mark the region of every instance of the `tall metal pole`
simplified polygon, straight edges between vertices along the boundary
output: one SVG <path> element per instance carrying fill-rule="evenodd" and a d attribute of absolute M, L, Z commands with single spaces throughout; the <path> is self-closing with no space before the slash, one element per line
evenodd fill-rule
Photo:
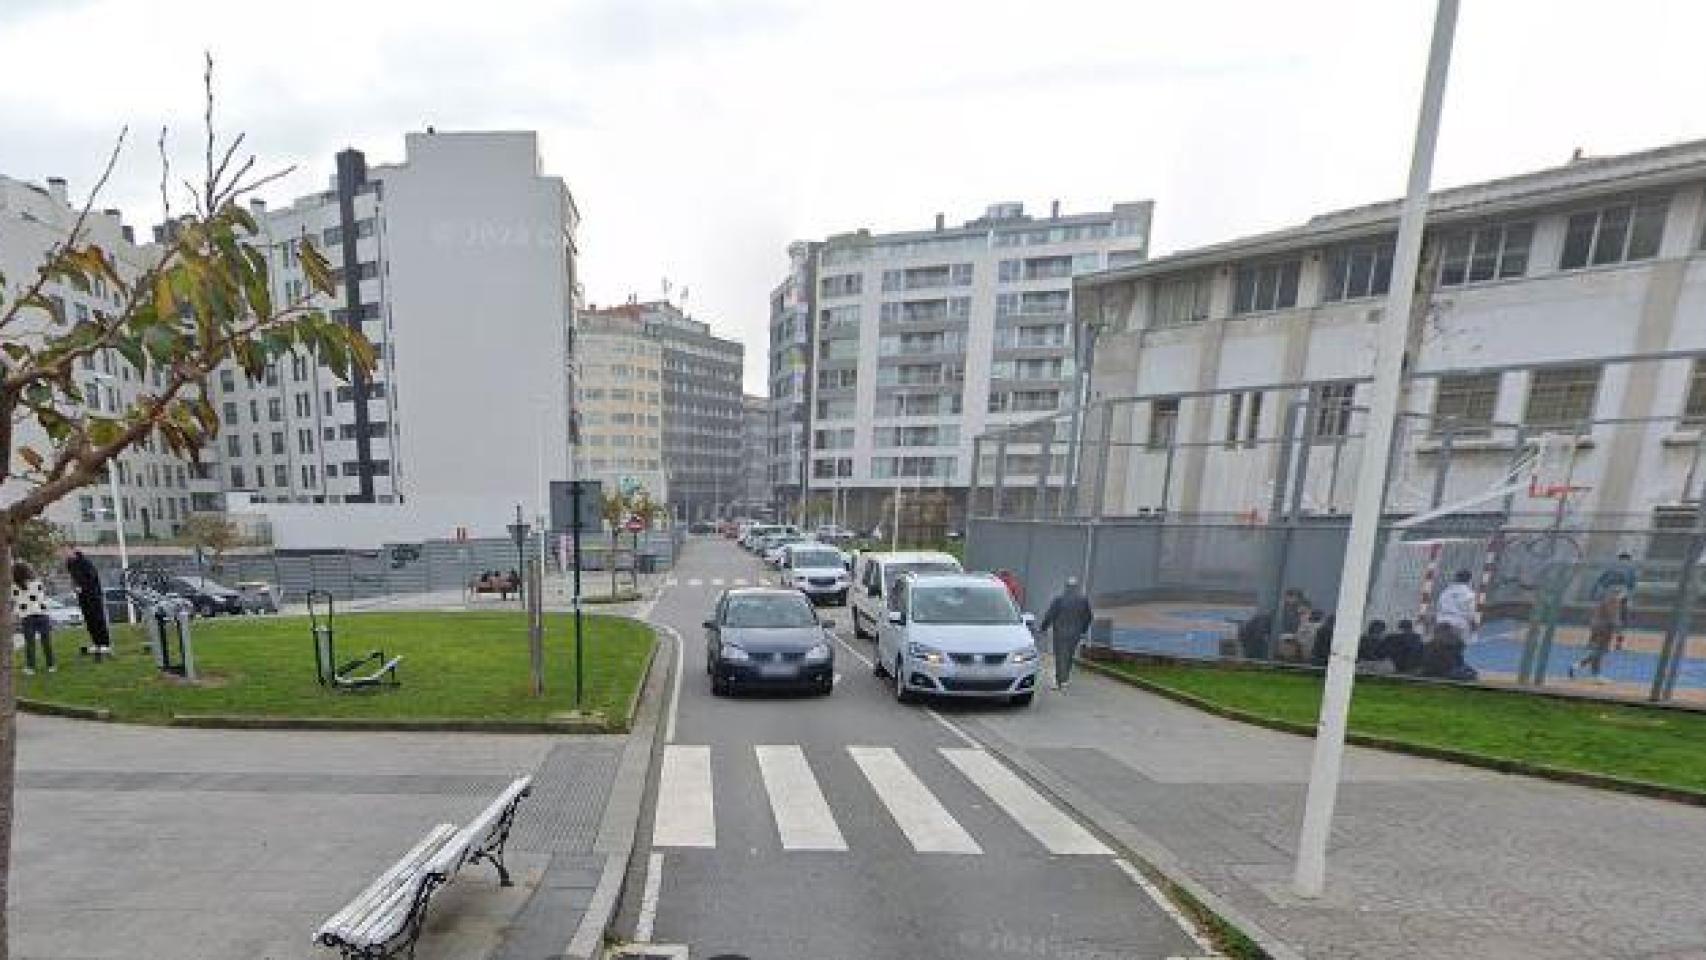
<path fill-rule="evenodd" d="M 1403 380 L 1434 153 L 1459 4 L 1457 0 L 1438 0 L 1405 200 L 1402 207 L 1389 294 L 1380 327 L 1369 416 L 1342 576 L 1336 622 L 1317 733 L 1293 885 L 1298 896 L 1316 898 L 1324 892 L 1327 847 L 1336 800 L 1358 649 L 1390 463 L 1391 447 Z"/>
<path fill-rule="evenodd" d="M 583 698 L 583 635 L 582 608 L 582 552 L 581 547 L 583 482 L 577 479 L 570 484 L 572 522 L 571 533 L 573 560 L 572 606 L 574 639 L 574 704 L 577 711 L 581 709 Z"/>
<path fill-rule="evenodd" d="M 1678 595 L 1670 629 L 1664 643 L 1649 697 L 1654 702 L 1671 699 L 1681 662 L 1686 655 L 1690 635 L 1692 612 L 1697 599 L 1699 586 L 1697 573 L 1702 551 L 1706 548 L 1706 480 L 1695 494 L 1695 518 L 1688 542 L 1687 551 L 1681 564 Z M 1706 453 L 1706 434 L 1696 437 L 1695 454 L 1689 470 L 1690 482 L 1699 472 L 1703 453 Z M 1687 500 L 1690 488 L 1684 487 L 1682 499 Z"/>

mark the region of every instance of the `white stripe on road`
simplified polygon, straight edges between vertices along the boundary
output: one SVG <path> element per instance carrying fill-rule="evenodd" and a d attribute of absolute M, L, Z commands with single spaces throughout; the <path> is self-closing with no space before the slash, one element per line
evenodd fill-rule
<path fill-rule="evenodd" d="M 653 937 L 662 879 L 663 853 L 653 852 L 649 856 L 643 892 L 635 928 L 634 940 L 638 943 L 649 943 Z"/>
<path fill-rule="evenodd" d="M 976 749 L 981 749 L 981 744 L 965 732 L 958 726 L 944 717 L 934 709 L 926 707 L 925 711 L 930 717 L 954 735 L 969 748 Z"/>
<path fill-rule="evenodd" d="M 709 746 L 666 745 L 663 757 L 652 841 L 654 847 L 681 847 L 714 848 L 716 837 Z"/>
<path fill-rule="evenodd" d="M 732 581 L 732 585 L 737 586 L 744 586 L 748 585 L 748 580 L 745 578 L 734 578 Z"/>
<path fill-rule="evenodd" d="M 1050 852 L 1059 855 L 1108 855 L 1113 852 L 1085 829 L 1048 801 L 987 752 L 978 749 L 940 748 L 942 755 Z"/>
<path fill-rule="evenodd" d="M 675 648 L 675 666 L 665 728 L 665 743 L 673 743 L 676 735 L 677 721 L 681 696 L 681 687 L 684 670 L 684 641 L 677 631 L 667 625 L 657 624 L 655 626 L 670 637 Z"/>
<path fill-rule="evenodd" d="M 849 746 L 848 751 L 915 850 L 922 853 L 981 854 L 981 848 L 910 769 L 892 748 Z"/>
<path fill-rule="evenodd" d="M 796 745 L 756 745 L 755 750 L 783 849 L 790 850 L 846 851 L 847 844 L 801 748 Z"/>
<path fill-rule="evenodd" d="M 698 587 L 703 585 L 703 580 L 700 578 L 692 578 L 687 581 L 687 585 L 693 587 Z"/>
<path fill-rule="evenodd" d="M 709 582 L 713 586 L 720 587 L 725 585 L 725 581 L 724 578 L 714 578 Z"/>
<path fill-rule="evenodd" d="M 1193 920 L 1182 913 L 1168 897 L 1131 864 L 1123 859 L 1115 858 L 1112 862 L 1147 894 L 1158 907 L 1178 924 L 1204 955 L 1196 960 L 1219 960 L 1223 955 L 1214 946 Z"/>

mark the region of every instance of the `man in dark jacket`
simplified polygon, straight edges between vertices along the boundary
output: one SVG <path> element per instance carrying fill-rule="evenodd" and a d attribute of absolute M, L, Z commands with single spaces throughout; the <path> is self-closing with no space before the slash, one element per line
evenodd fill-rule
<path fill-rule="evenodd" d="M 1055 689 L 1065 690 L 1068 685 L 1077 647 L 1090 627 L 1094 614 L 1090 602 L 1080 591 L 1077 579 L 1069 577 L 1062 593 L 1051 601 L 1039 625 L 1040 629 L 1045 631 L 1051 628 L 1055 663 Z"/>
<path fill-rule="evenodd" d="M 91 639 L 89 652 L 98 655 L 107 655 L 112 652 L 110 636 L 100 578 L 93 564 L 81 550 L 68 545 L 64 550 L 67 572 L 74 586 L 85 625 Z"/>

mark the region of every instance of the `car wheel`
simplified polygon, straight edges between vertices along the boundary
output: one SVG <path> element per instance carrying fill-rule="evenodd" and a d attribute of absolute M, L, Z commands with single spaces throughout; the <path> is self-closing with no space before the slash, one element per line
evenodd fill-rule
<path fill-rule="evenodd" d="M 204 602 L 195 604 L 194 609 L 196 615 L 205 618 L 213 618 L 216 614 L 216 609 L 209 603 Z"/>
<path fill-rule="evenodd" d="M 880 659 L 874 658 L 871 662 L 872 672 L 873 676 L 880 678 L 887 675 L 887 671 Z"/>
<path fill-rule="evenodd" d="M 893 677 L 895 681 L 895 698 L 898 703 L 906 704 L 914 702 L 918 696 L 906 686 L 904 664 L 902 660 L 898 657 L 893 669 Z"/>
<path fill-rule="evenodd" d="M 1034 696 L 1034 692 L 1026 692 L 1026 693 L 1015 695 L 1010 698 L 1010 704 L 1017 707 L 1029 706 L 1033 702 Z"/>
<path fill-rule="evenodd" d="M 730 691 L 730 686 L 726 679 L 720 676 L 713 670 L 711 677 L 711 691 L 713 695 L 719 697 L 728 695 Z"/>
<path fill-rule="evenodd" d="M 823 696 L 828 696 L 832 694 L 834 689 L 834 676 L 831 674 L 825 676 L 820 682 L 818 686 L 818 693 Z"/>

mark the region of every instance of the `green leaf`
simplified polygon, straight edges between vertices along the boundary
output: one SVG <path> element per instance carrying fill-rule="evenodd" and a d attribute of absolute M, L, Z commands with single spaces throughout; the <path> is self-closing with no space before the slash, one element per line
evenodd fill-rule
<path fill-rule="evenodd" d="M 125 337 L 118 340 L 112 345 L 138 372 L 142 371 L 146 366 L 146 360 L 141 339 L 134 337 Z"/>
<path fill-rule="evenodd" d="M 327 261 L 306 236 L 299 240 L 299 256 L 304 273 L 315 290 L 328 296 L 334 294 L 336 286 Z"/>
<path fill-rule="evenodd" d="M 123 432 L 124 428 L 120 421 L 112 418 L 102 417 L 91 417 L 88 424 L 88 433 L 91 441 L 98 446 L 104 446 L 117 440 Z"/>

